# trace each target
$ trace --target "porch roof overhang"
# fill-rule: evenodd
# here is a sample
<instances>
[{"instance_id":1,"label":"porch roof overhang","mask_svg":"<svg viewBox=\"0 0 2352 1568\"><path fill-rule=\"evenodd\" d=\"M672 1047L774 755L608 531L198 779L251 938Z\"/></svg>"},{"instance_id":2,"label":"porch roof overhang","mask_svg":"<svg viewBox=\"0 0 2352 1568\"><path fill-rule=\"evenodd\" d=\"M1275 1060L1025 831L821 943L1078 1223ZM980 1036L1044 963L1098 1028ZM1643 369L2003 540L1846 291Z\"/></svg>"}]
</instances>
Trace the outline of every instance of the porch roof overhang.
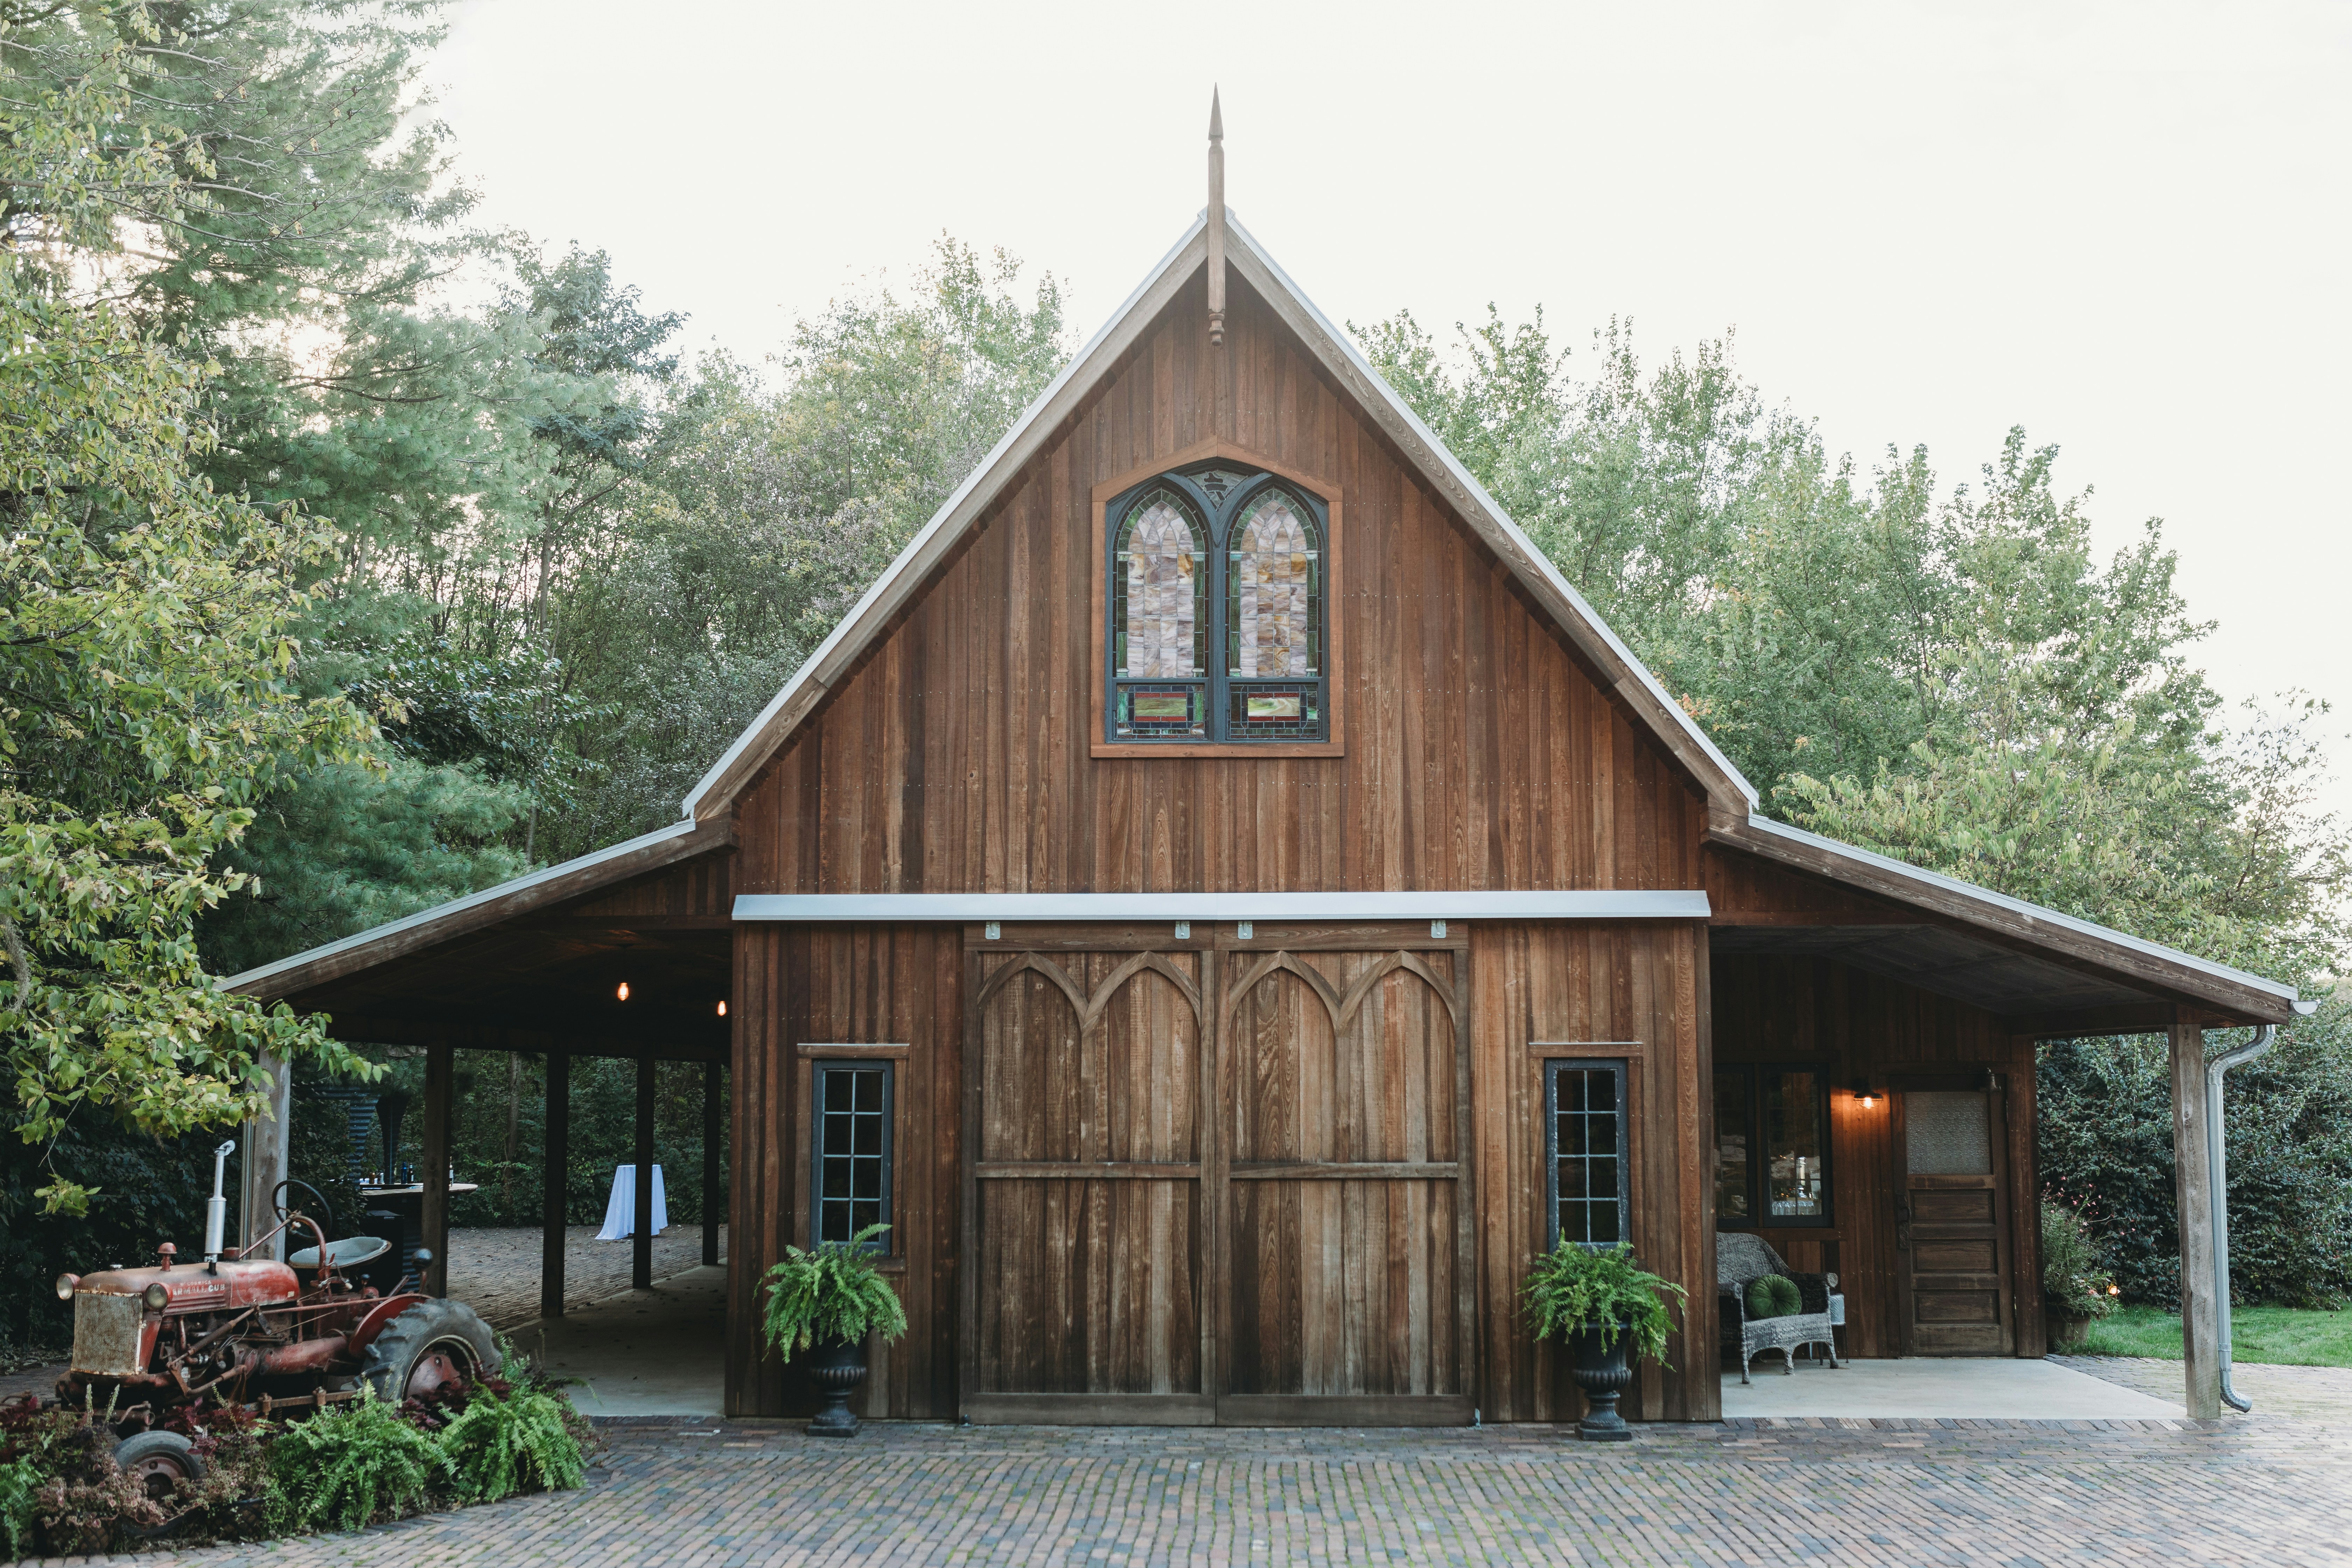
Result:
<instances>
[{"instance_id":1,"label":"porch roof overhang","mask_svg":"<svg viewBox=\"0 0 2352 1568\"><path fill-rule=\"evenodd\" d=\"M737 921L814 923L1026 921L1091 922L1383 921L1436 920L1706 920L1711 908L1705 890L1433 890L1267 892L1052 893L739 895L733 904Z\"/></svg>"},{"instance_id":2,"label":"porch roof overhang","mask_svg":"<svg viewBox=\"0 0 2352 1568\"><path fill-rule=\"evenodd\" d=\"M716 1005L730 994L732 921L726 915L583 913L582 906L637 878L732 847L732 824L683 822L220 981L221 989L329 1016L333 1036L352 1043L452 1046L458 1048L724 1062L730 1028ZM616 994L623 980L632 988L625 1003Z\"/></svg>"},{"instance_id":3,"label":"porch roof overhang","mask_svg":"<svg viewBox=\"0 0 2352 1568\"><path fill-rule=\"evenodd\" d=\"M1767 912L1718 913L1711 935L1712 952L1825 957L1992 1012L2023 1032L2045 1037L2160 1031L2186 1016L2208 1026L2286 1023L2315 1009L2294 987L1753 815L1736 825L1716 824L1710 839L1867 897L1834 913L1784 919Z\"/></svg>"}]
</instances>

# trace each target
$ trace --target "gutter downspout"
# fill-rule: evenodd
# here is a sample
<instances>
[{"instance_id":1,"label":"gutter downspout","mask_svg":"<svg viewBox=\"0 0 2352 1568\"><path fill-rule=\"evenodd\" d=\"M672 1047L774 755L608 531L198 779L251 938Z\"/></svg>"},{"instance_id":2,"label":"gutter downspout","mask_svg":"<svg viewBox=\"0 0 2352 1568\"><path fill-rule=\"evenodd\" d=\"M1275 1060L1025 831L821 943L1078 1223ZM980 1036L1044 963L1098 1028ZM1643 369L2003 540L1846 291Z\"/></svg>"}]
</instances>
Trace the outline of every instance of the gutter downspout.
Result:
<instances>
[{"instance_id":1,"label":"gutter downspout","mask_svg":"<svg viewBox=\"0 0 2352 1568\"><path fill-rule=\"evenodd\" d=\"M2262 1025L2252 1040L2206 1061L2206 1122L2219 1346L2217 1352L2221 1397L2226 1405L2241 1413L2251 1412L2251 1402L2237 1394L2232 1385L2231 1278L2229 1266L2226 1159L2223 1123L2223 1078L2228 1071L2265 1053L2274 1042L2277 1025Z\"/></svg>"}]
</instances>

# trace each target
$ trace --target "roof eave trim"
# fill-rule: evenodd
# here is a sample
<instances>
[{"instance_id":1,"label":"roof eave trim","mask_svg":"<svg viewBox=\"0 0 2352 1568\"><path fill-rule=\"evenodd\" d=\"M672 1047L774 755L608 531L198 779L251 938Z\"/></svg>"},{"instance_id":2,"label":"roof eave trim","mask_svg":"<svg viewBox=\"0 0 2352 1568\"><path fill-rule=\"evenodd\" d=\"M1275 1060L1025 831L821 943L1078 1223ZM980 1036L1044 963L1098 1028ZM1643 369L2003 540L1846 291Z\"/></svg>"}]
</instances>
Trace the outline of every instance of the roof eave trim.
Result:
<instances>
[{"instance_id":1,"label":"roof eave trim","mask_svg":"<svg viewBox=\"0 0 2352 1568\"><path fill-rule=\"evenodd\" d=\"M1202 214L964 479L722 756L709 768L681 804L681 816L694 820L728 803L733 789L779 746L824 691L825 676L863 648L865 638L879 629L932 564L1027 458L1032 433L1058 420L1061 404L1075 387L1082 392L1102 363L1114 360L1130 345L1129 323L1140 315L1146 323L1158 311L1142 310L1173 276L1188 275L1195 248L1205 250L1206 213Z\"/></svg>"},{"instance_id":2,"label":"roof eave trim","mask_svg":"<svg viewBox=\"0 0 2352 1568\"><path fill-rule=\"evenodd\" d=\"M738 921L831 923L1017 921L1217 922L1298 921L1608 920L1705 921L1712 909L1703 889L1626 890L1462 890L1069 893L740 894L732 910Z\"/></svg>"},{"instance_id":3,"label":"roof eave trim","mask_svg":"<svg viewBox=\"0 0 2352 1568\"><path fill-rule=\"evenodd\" d=\"M1660 716L1677 725L1752 809L1760 805L1760 794L1612 628L1400 395L1371 366L1351 337L1330 321L1270 255L1228 211L1228 231L1308 317L1362 384L1350 389L1384 405L1417 438L1422 449L1407 453L1418 461L1433 462L1456 501L1484 513L1486 521L1509 542L1518 558L1506 562L1518 572L1534 574L1605 644L1624 669L1656 702Z\"/></svg>"},{"instance_id":4,"label":"roof eave trim","mask_svg":"<svg viewBox=\"0 0 2352 1568\"><path fill-rule=\"evenodd\" d=\"M1751 814L1745 826L1755 833L1862 863L1883 873L2108 945L2206 977L2275 997L2294 1007L2301 1005L2298 988L2152 942L1766 817ZM1737 847L1738 837L1727 840Z\"/></svg>"}]
</instances>

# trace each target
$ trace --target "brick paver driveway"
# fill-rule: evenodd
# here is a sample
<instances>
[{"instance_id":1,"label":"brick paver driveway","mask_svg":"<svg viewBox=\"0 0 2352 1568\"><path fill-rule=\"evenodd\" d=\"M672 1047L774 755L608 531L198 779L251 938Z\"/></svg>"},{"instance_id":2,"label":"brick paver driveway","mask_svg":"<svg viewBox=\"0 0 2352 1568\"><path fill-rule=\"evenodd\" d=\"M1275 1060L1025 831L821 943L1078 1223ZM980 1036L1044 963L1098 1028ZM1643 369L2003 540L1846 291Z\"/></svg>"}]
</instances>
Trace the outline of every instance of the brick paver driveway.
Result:
<instances>
[{"instance_id":1,"label":"brick paver driveway","mask_svg":"<svg viewBox=\"0 0 2352 1568\"><path fill-rule=\"evenodd\" d=\"M609 1449L590 1489L431 1518L363 1534L142 1558L199 1564L604 1565L901 1564L1415 1563L1928 1564L2342 1563L2352 1554L2352 1427L2260 1417L2226 1424L1813 1424L1652 1428L1621 1447L1562 1443L1550 1429L1307 1432L876 1426L848 1444L810 1439L791 1426L717 1423L608 1426Z\"/></svg>"}]
</instances>

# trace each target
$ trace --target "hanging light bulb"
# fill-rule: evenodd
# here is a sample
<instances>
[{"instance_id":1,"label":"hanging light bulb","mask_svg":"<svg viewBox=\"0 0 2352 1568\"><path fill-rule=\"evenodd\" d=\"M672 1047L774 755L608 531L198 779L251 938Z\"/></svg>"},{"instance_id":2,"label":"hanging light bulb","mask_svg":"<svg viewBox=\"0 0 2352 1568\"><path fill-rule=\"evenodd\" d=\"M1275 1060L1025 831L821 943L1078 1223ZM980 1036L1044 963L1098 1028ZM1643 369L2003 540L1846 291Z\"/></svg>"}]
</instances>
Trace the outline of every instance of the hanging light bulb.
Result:
<instances>
[{"instance_id":1,"label":"hanging light bulb","mask_svg":"<svg viewBox=\"0 0 2352 1568\"><path fill-rule=\"evenodd\" d=\"M625 1002L628 1000L631 993L629 984L625 981L619 984L616 990L616 998L620 1001Z\"/></svg>"},{"instance_id":2,"label":"hanging light bulb","mask_svg":"<svg viewBox=\"0 0 2352 1568\"><path fill-rule=\"evenodd\" d=\"M722 999L717 1003L717 1016L725 1017L728 1014L728 1004L726 1000Z\"/></svg>"}]
</instances>

